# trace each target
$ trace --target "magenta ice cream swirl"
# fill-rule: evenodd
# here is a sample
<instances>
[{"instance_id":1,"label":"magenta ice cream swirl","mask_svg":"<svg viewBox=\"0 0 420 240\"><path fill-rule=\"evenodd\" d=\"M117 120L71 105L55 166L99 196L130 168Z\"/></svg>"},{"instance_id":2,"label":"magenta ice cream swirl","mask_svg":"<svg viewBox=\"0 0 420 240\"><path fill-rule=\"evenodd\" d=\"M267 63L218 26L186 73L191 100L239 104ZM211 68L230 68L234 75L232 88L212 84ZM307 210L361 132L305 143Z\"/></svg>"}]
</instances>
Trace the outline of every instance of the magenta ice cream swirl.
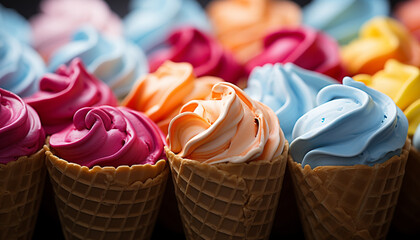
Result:
<instances>
[{"instance_id":1,"label":"magenta ice cream swirl","mask_svg":"<svg viewBox=\"0 0 420 240\"><path fill-rule=\"evenodd\" d=\"M11 161L17 160L20 156L29 156L42 148L45 140L45 133L41 125L39 117L34 109L26 104L21 98L14 94L1 88L0 89L0 164L6 164Z\"/></svg>"},{"instance_id":2,"label":"magenta ice cream swirl","mask_svg":"<svg viewBox=\"0 0 420 240\"><path fill-rule=\"evenodd\" d=\"M98 165L102 167L109 166L117 167L123 165L131 166L137 164L155 164L158 160L163 159L165 154L163 149L165 142L164 136L156 124L151 121L148 117L141 113L124 107L101 106L99 107L89 107L83 108L77 111L74 116L72 125L58 133L52 135L49 143L54 150L57 156L70 162L76 163L82 166L92 167Z\"/></svg>"},{"instance_id":3,"label":"magenta ice cream swirl","mask_svg":"<svg viewBox=\"0 0 420 240\"><path fill-rule=\"evenodd\" d=\"M55 73L48 73L44 75L40 81L40 90L31 96L23 100L30 105L38 112L43 126L48 135L58 132L71 124L74 113L79 109L83 107L88 107L106 105L117 106L118 102L116 97L108 85L98 79L87 71L80 59L77 58L72 61L68 67L64 65L58 68Z\"/></svg>"}]
</instances>

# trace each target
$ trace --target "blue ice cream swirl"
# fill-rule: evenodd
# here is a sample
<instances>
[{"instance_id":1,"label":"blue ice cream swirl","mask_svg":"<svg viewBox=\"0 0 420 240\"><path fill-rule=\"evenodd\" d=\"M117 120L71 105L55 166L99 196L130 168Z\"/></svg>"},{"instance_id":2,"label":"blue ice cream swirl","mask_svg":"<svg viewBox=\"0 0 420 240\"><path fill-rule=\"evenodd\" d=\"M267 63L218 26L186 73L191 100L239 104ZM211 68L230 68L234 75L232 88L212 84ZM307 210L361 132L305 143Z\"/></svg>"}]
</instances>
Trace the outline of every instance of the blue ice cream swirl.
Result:
<instances>
[{"instance_id":1,"label":"blue ice cream swirl","mask_svg":"<svg viewBox=\"0 0 420 240\"><path fill-rule=\"evenodd\" d=\"M10 91L22 97L26 97L31 95L39 89L39 81L41 77L46 71L45 65L42 59L35 50L34 50L28 45L21 42L4 31L0 30L0 88Z\"/></svg>"},{"instance_id":2,"label":"blue ice cream swirl","mask_svg":"<svg viewBox=\"0 0 420 240\"><path fill-rule=\"evenodd\" d=\"M328 76L301 68L291 63L282 64L278 63L274 65L268 64L261 67L254 68L249 78L247 87L245 91L250 97L263 103L270 107L276 113L283 131L287 140L291 143L292 137L292 132L295 122L305 113L316 106L316 94L324 87L338 82Z\"/></svg>"},{"instance_id":3,"label":"blue ice cream swirl","mask_svg":"<svg viewBox=\"0 0 420 240\"><path fill-rule=\"evenodd\" d=\"M417 151L420 151L420 124L419 124L413 136L413 145L415 149L416 147Z\"/></svg>"},{"instance_id":4,"label":"blue ice cream swirl","mask_svg":"<svg viewBox=\"0 0 420 240\"><path fill-rule=\"evenodd\" d=\"M372 18L378 16L388 16L390 12L390 3L386 0L341 0L339 1L335 0L313 0L303 8L303 23L307 25L323 31L335 38L339 43L341 45L347 44L352 40L356 38L360 29L363 24Z\"/></svg>"},{"instance_id":5,"label":"blue ice cream swirl","mask_svg":"<svg viewBox=\"0 0 420 240\"><path fill-rule=\"evenodd\" d=\"M116 96L121 99L130 91L133 85L138 78L148 73L149 69L146 57L142 50L133 44L119 37L104 36L92 27L83 27L76 32L73 37L71 42L61 48L54 53L49 63L49 71L53 72L62 64L68 65L74 58L79 57L91 73L111 87Z\"/></svg>"},{"instance_id":6,"label":"blue ice cream swirl","mask_svg":"<svg viewBox=\"0 0 420 240\"><path fill-rule=\"evenodd\" d=\"M30 25L26 19L13 9L6 8L0 4L0 29L8 33L12 36L18 39L22 42L28 44L30 44L31 40L31 29Z\"/></svg>"},{"instance_id":7,"label":"blue ice cream swirl","mask_svg":"<svg viewBox=\"0 0 420 240\"><path fill-rule=\"evenodd\" d=\"M294 160L304 166L308 164L313 168L320 166L349 166L360 164L371 166L375 164L382 163L393 156L400 154L402 148L406 141L408 128L408 121L403 113L388 96L370 88L360 82L355 81L349 77L345 77L342 85L332 85L321 89L317 96L317 106L298 119L293 130L293 140L290 147L290 151Z\"/></svg>"},{"instance_id":8,"label":"blue ice cream swirl","mask_svg":"<svg viewBox=\"0 0 420 240\"><path fill-rule=\"evenodd\" d=\"M154 49L168 37L172 31L178 27L188 25L193 26L203 31L207 32L211 32L211 25L205 12L198 2L194 0L132 0L131 5L132 11L124 18L124 33L127 39L129 39L144 50L147 54L152 53Z\"/></svg>"}]
</instances>

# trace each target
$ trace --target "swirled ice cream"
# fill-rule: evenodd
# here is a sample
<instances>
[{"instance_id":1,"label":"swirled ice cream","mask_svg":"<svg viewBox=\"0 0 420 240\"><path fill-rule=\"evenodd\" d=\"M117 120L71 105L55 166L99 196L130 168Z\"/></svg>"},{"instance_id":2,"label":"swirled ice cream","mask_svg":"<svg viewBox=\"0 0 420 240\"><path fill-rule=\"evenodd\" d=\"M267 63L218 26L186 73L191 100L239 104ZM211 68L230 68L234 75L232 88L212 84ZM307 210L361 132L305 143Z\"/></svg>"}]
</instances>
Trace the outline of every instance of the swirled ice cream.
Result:
<instances>
[{"instance_id":1,"label":"swirled ice cream","mask_svg":"<svg viewBox=\"0 0 420 240\"><path fill-rule=\"evenodd\" d=\"M17 160L19 157L31 155L42 148L45 140L45 134L38 115L35 110L28 105L18 96L4 89L0 88L0 164L6 164L11 161Z\"/></svg>"},{"instance_id":2,"label":"swirled ice cream","mask_svg":"<svg viewBox=\"0 0 420 240\"><path fill-rule=\"evenodd\" d=\"M62 64L69 64L74 58L79 57L90 71L98 78L110 86L118 98L123 98L130 90L136 80L148 72L148 67L147 60L142 50L133 44L119 37L112 37L103 35L93 28L89 27L85 27L76 32L71 42L70 42L55 52L50 61L48 67L50 71L54 71Z\"/></svg>"},{"instance_id":3,"label":"swirled ice cream","mask_svg":"<svg viewBox=\"0 0 420 240\"><path fill-rule=\"evenodd\" d=\"M340 56L338 43L331 37L321 32L309 27L301 26L301 27L282 29L268 34L264 39L264 50L259 54L246 63L245 68L248 74L249 74L255 66L262 66L267 63L285 63L290 62L303 68L321 73L329 76L341 82L346 73L344 69Z\"/></svg>"},{"instance_id":4,"label":"swirled ice cream","mask_svg":"<svg viewBox=\"0 0 420 240\"><path fill-rule=\"evenodd\" d=\"M60 66L55 73L48 73L44 75L40 81L40 90L31 96L24 99L26 103L32 106L38 113L41 119L42 124L45 129L47 134L55 133L63 129L71 124L75 112L82 107L89 107L105 105L117 106L118 102L116 97L108 86L88 72L85 68L81 60L77 58L72 61L68 67L64 65Z\"/></svg>"},{"instance_id":5,"label":"swirled ice cream","mask_svg":"<svg viewBox=\"0 0 420 240\"><path fill-rule=\"evenodd\" d=\"M321 89L317 97L317 106L298 119L293 130L293 140L290 147L290 152L294 160L304 166L308 164L313 168L320 166L349 166L359 164L371 166L378 163L382 163L393 156L399 154L407 138L408 121L402 112L388 96L370 88L362 83L347 77L343 81L343 85L331 85Z\"/></svg>"},{"instance_id":6,"label":"swirled ice cream","mask_svg":"<svg viewBox=\"0 0 420 240\"><path fill-rule=\"evenodd\" d=\"M206 77L196 78L193 72L193 67L188 63L175 63L168 61L163 64L154 72L147 75L139 80L121 104L127 107L144 113L157 124L164 134L167 134L169 124L172 118L177 115L184 104L191 100L202 100L210 98L211 88L217 83L223 81L215 77Z\"/></svg>"},{"instance_id":7,"label":"swirled ice cream","mask_svg":"<svg viewBox=\"0 0 420 240\"><path fill-rule=\"evenodd\" d=\"M83 26L89 25L98 31L107 35L118 36L122 34L122 24L120 19L108 6L105 1L99 0L43 0L40 5L41 12L30 19L30 23L32 27L33 35L33 46L41 55L44 59L48 60L55 51L72 40L73 33Z\"/></svg>"},{"instance_id":8,"label":"swirled ice cream","mask_svg":"<svg viewBox=\"0 0 420 240\"><path fill-rule=\"evenodd\" d=\"M328 76L300 68L292 63L283 64L267 64L262 67L255 67L249 78L247 87L244 91L253 99L262 102L271 108L275 113L281 123L281 127L287 140L290 142L292 141L292 133L293 127L298 118L308 111L316 106L316 94L324 87L338 82Z\"/></svg>"},{"instance_id":9,"label":"swirled ice cream","mask_svg":"<svg viewBox=\"0 0 420 240\"><path fill-rule=\"evenodd\" d=\"M390 59L394 59L406 64L420 66L420 46L416 39L411 34L403 25L394 19L383 17L377 17L367 22L366 22L360 30L358 38L352 41L341 49L343 63L351 75L362 73L373 74L380 70L384 67L386 61Z\"/></svg>"},{"instance_id":10,"label":"swirled ice cream","mask_svg":"<svg viewBox=\"0 0 420 240\"><path fill-rule=\"evenodd\" d=\"M229 83L223 82L213 86L210 100L194 100L189 102L182 107L178 115L174 117L170 123L167 138L170 150L179 157L198 161L211 164L225 162L240 163L258 160L270 160L281 155L285 142L284 136L279 124L277 117L271 109L265 105L248 97L241 89L234 85Z\"/></svg>"},{"instance_id":11,"label":"swirled ice cream","mask_svg":"<svg viewBox=\"0 0 420 240\"><path fill-rule=\"evenodd\" d=\"M31 28L27 20L17 12L16 11L12 9L6 8L0 4L0 25L1 27L0 31L3 31L18 39L22 42L28 44L30 44L32 35L31 32Z\"/></svg>"},{"instance_id":12,"label":"swirled ice cream","mask_svg":"<svg viewBox=\"0 0 420 240\"><path fill-rule=\"evenodd\" d=\"M412 136L420 122L420 69L414 66L403 64L393 59L389 59L386 63L383 70L378 71L375 75L360 74L353 77L355 80L363 82L368 86L385 94L392 98L398 107L403 110L409 122L408 135Z\"/></svg>"},{"instance_id":13,"label":"swirled ice cream","mask_svg":"<svg viewBox=\"0 0 420 240\"><path fill-rule=\"evenodd\" d=\"M126 38L131 40L148 54L156 47L158 42L162 39L166 39L173 30L181 26L193 26L198 29L208 32L211 32L211 27L203 8L194 0L131 0L131 11L124 19L124 33Z\"/></svg>"},{"instance_id":14,"label":"swirled ice cream","mask_svg":"<svg viewBox=\"0 0 420 240\"><path fill-rule=\"evenodd\" d=\"M357 37L359 30L364 23L377 16L385 16L389 15L390 9L389 2L386 0L343 0L339 1L331 0L313 0L303 8L303 23L314 28L325 32L337 40L341 45L346 44Z\"/></svg>"},{"instance_id":15,"label":"swirled ice cream","mask_svg":"<svg viewBox=\"0 0 420 240\"><path fill-rule=\"evenodd\" d=\"M415 37L419 40L420 40L420 17L419 13L420 9L420 1L416 0L411 0L407 1L402 1L398 3L397 4L395 8L394 14L397 19L402 22Z\"/></svg>"},{"instance_id":16,"label":"swirled ice cream","mask_svg":"<svg viewBox=\"0 0 420 240\"><path fill-rule=\"evenodd\" d=\"M98 165L102 167L109 166L117 167L122 165L149 164L153 165L165 155L163 148L165 143L163 134L159 129L151 120L141 113L122 107L100 106L98 107L88 107L80 109L75 113L73 120L73 124L61 131L52 135L49 142L57 156L70 162L76 163L82 166L92 167Z\"/></svg>"},{"instance_id":17,"label":"swirled ice cream","mask_svg":"<svg viewBox=\"0 0 420 240\"><path fill-rule=\"evenodd\" d=\"M38 90L39 79L46 71L45 65L41 57L30 47L20 42L9 34L1 30L0 31L0 87L23 97L29 96Z\"/></svg>"},{"instance_id":18,"label":"swirled ice cream","mask_svg":"<svg viewBox=\"0 0 420 240\"><path fill-rule=\"evenodd\" d=\"M237 59L242 63L247 62L263 50L263 37L272 31L280 29L284 27L298 26L301 22L301 11L299 6L295 3L291 1L256 0L225 0L223 1L211 1L207 7L207 11L216 33L217 38L224 46L232 51Z\"/></svg>"},{"instance_id":19,"label":"swirled ice cream","mask_svg":"<svg viewBox=\"0 0 420 240\"><path fill-rule=\"evenodd\" d=\"M226 81L230 82L237 83L243 75L243 69L235 59L232 54L223 48L215 39L203 32L191 27L182 27L173 32L165 42L164 46L162 46L156 51L149 55L149 61L151 72L155 71L162 63L168 60L175 62L187 62L192 64L195 75L199 77L204 76L212 76L219 77Z\"/></svg>"}]
</instances>

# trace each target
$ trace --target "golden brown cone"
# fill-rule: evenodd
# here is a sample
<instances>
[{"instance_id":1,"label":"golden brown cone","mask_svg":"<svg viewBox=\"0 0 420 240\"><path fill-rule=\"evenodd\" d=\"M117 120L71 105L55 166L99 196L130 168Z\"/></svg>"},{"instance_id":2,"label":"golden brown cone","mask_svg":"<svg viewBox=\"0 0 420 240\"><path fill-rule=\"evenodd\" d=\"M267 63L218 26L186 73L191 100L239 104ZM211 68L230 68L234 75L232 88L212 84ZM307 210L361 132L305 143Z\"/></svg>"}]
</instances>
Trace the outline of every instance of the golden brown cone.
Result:
<instances>
[{"instance_id":1,"label":"golden brown cone","mask_svg":"<svg viewBox=\"0 0 420 240\"><path fill-rule=\"evenodd\" d=\"M405 170L410 144L408 139L399 156L395 156L383 163L372 166L363 165L347 166L326 166L318 167L313 170L307 164L303 169L300 163L296 163L289 155L288 163L292 176L296 198L306 240L307 239L385 239L393 216Z\"/></svg>"},{"instance_id":2,"label":"golden brown cone","mask_svg":"<svg viewBox=\"0 0 420 240\"><path fill-rule=\"evenodd\" d=\"M15 161L10 162L6 164L0 164L0 239L32 239L33 234L43 191L45 179L45 152L43 148L28 157L27 156L21 157Z\"/></svg>"},{"instance_id":3,"label":"golden brown cone","mask_svg":"<svg viewBox=\"0 0 420 240\"><path fill-rule=\"evenodd\" d=\"M245 163L219 163L211 165L188 159L183 159L173 153L166 146L165 148L171 169L174 186L185 234L187 239L269 239L281 189L288 153L288 144L286 143L282 155L275 159L268 161L264 160Z\"/></svg>"},{"instance_id":4,"label":"golden brown cone","mask_svg":"<svg viewBox=\"0 0 420 240\"><path fill-rule=\"evenodd\" d=\"M420 188L420 179L419 175L420 171L420 152L416 150L413 146L411 146L407 162L405 175L403 181L397 206L395 211L395 215L392 223L393 229L400 233L408 235L413 235L420 236L420 196L419 192Z\"/></svg>"},{"instance_id":5,"label":"golden brown cone","mask_svg":"<svg viewBox=\"0 0 420 240\"><path fill-rule=\"evenodd\" d=\"M66 239L150 239L153 230L165 187L169 171L165 160L160 160L154 165L140 165L113 167L102 167L96 166L91 168L68 162L53 155L47 146L43 146L46 150L46 164L55 195L55 199L63 233Z\"/></svg>"}]
</instances>

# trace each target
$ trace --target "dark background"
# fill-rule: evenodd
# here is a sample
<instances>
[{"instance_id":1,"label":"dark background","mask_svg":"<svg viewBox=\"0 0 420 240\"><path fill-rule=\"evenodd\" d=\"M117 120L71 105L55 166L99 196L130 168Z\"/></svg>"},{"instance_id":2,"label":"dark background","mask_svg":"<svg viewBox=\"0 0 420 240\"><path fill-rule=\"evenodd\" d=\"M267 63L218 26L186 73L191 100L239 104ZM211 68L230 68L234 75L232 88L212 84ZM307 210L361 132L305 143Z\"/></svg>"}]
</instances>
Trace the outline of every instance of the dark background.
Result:
<instances>
[{"instance_id":1,"label":"dark background","mask_svg":"<svg viewBox=\"0 0 420 240\"><path fill-rule=\"evenodd\" d=\"M15 9L22 15L27 18L29 18L35 14L39 11L39 4L42 0L0 0L1 4L6 7ZM109 5L113 11L121 17L123 17L127 14L128 10L128 4L130 0L105 0ZM301 6L305 6L304 5L310 2L310 0L293 0ZM210 0L196 0L204 7ZM400 0L390 0L391 6L393 7L399 2L403 2Z\"/></svg>"}]
</instances>

